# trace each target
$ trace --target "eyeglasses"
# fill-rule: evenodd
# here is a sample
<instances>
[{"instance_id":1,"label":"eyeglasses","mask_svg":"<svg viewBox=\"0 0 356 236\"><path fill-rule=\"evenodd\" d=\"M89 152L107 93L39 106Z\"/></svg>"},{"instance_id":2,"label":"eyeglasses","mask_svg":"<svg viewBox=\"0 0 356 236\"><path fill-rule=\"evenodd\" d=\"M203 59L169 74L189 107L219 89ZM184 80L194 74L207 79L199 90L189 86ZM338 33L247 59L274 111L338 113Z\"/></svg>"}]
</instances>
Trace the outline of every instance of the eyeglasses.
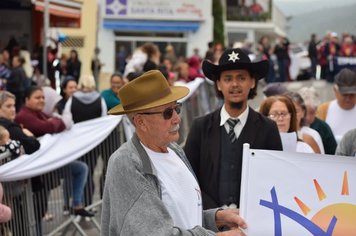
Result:
<instances>
[{"instance_id":1,"label":"eyeglasses","mask_svg":"<svg viewBox=\"0 0 356 236\"><path fill-rule=\"evenodd\" d=\"M288 112L274 112L276 113L272 113L268 115L269 118L273 120L276 120L280 118L283 119L288 118L290 117L290 113Z\"/></svg>"},{"instance_id":2,"label":"eyeglasses","mask_svg":"<svg viewBox=\"0 0 356 236\"><path fill-rule=\"evenodd\" d=\"M177 114L180 114L182 105L181 103L175 103L177 104L173 107L166 108L164 111L160 112L147 112L137 113L140 114L147 115L162 114L164 119L167 120L171 119L173 115L173 111L175 110Z\"/></svg>"}]
</instances>

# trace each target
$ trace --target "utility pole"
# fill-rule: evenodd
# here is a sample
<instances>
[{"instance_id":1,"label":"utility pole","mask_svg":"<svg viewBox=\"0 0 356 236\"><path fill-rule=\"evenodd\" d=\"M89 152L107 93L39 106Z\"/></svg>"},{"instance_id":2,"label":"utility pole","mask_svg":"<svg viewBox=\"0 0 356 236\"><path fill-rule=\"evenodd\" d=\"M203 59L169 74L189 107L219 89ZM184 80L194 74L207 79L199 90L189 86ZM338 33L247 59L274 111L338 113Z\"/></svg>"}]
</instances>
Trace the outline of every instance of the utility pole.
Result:
<instances>
[{"instance_id":1,"label":"utility pole","mask_svg":"<svg viewBox=\"0 0 356 236\"><path fill-rule=\"evenodd\" d=\"M48 77L47 62L47 35L49 28L49 4L50 0L44 0L44 4L43 19L44 24L43 25L43 44L42 42L43 48L43 74L45 77L46 78Z\"/></svg>"}]
</instances>

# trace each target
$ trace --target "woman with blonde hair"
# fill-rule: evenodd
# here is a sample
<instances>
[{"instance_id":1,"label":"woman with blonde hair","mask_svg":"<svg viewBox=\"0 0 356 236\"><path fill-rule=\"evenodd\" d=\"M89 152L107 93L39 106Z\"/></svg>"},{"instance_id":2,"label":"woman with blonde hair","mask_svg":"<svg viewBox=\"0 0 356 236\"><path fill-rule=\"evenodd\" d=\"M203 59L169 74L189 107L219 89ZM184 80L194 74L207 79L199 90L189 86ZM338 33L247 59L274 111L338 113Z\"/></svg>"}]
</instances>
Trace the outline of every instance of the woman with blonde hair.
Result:
<instances>
[{"instance_id":1,"label":"woman with blonde hair","mask_svg":"<svg viewBox=\"0 0 356 236\"><path fill-rule=\"evenodd\" d=\"M107 109L105 101L101 98L100 94L96 89L96 85L94 77L91 75L83 75L80 79L78 85L78 91L74 92L74 94L68 100L65 106L64 110L72 113L74 123L82 121L87 120L106 115ZM87 109L82 109L84 107Z\"/></svg>"}]
</instances>

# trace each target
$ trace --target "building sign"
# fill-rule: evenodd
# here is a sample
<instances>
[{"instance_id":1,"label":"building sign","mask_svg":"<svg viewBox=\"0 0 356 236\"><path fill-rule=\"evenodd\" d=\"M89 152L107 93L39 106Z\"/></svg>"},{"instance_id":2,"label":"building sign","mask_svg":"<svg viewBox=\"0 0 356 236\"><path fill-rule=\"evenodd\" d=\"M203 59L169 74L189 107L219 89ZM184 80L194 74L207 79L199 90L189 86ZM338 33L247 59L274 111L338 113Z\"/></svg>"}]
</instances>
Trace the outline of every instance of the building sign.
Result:
<instances>
[{"instance_id":1,"label":"building sign","mask_svg":"<svg viewBox=\"0 0 356 236\"><path fill-rule=\"evenodd\" d=\"M356 159L352 157L341 157L328 155L260 150L251 150L244 146L242 181L240 208L240 214L246 219L248 226L246 235L254 235L294 236L298 235L309 236L338 236L355 235L356 231L356 181Z\"/></svg>"},{"instance_id":2,"label":"building sign","mask_svg":"<svg viewBox=\"0 0 356 236\"><path fill-rule=\"evenodd\" d=\"M106 19L132 19L169 20L192 21L201 21L205 19L207 13L204 10L202 1L198 0L129 0L106 0L105 8L104 13Z\"/></svg>"}]
</instances>

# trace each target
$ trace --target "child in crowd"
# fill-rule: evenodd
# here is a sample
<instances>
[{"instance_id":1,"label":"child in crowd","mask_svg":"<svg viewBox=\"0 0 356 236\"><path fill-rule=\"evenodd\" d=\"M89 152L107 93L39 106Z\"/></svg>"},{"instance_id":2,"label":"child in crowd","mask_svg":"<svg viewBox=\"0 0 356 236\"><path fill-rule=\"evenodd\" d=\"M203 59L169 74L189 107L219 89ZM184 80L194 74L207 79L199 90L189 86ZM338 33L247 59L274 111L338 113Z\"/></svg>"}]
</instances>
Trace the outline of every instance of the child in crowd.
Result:
<instances>
[{"instance_id":1,"label":"child in crowd","mask_svg":"<svg viewBox=\"0 0 356 236\"><path fill-rule=\"evenodd\" d=\"M11 140L10 137L9 131L4 127L0 125L0 164L4 164L18 157L24 153L24 151L22 146L20 142L16 140ZM8 182L4 184L4 188L6 189L6 196L15 197L20 195L24 190L24 189L26 182L25 180L18 180L20 181Z\"/></svg>"},{"instance_id":2,"label":"child in crowd","mask_svg":"<svg viewBox=\"0 0 356 236\"><path fill-rule=\"evenodd\" d=\"M8 150L10 155L5 155L7 156L6 160L3 161L3 160L1 157L2 163L10 161L10 160L19 156L23 153L22 150L20 142L16 140L12 140L10 139L10 135L8 131L5 127L1 126L0 127L0 154L5 153L7 152Z\"/></svg>"}]
</instances>

